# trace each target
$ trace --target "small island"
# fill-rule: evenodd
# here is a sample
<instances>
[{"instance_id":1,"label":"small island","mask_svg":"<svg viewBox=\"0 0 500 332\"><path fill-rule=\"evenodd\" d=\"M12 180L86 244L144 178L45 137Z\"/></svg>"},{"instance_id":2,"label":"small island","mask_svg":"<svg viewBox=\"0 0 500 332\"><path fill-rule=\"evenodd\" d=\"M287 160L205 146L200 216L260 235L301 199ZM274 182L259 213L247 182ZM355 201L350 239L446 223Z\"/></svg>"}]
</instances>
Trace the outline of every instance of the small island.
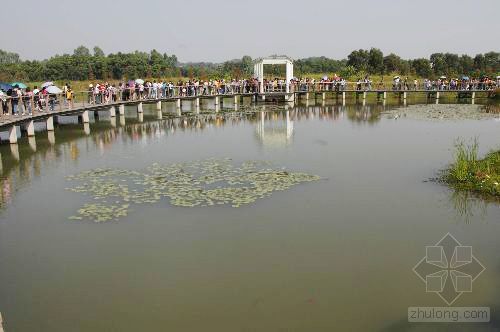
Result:
<instances>
[{"instance_id":1,"label":"small island","mask_svg":"<svg viewBox=\"0 0 500 332\"><path fill-rule=\"evenodd\" d=\"M500 150L491 151L481 159L478 158L478 143L476 139L472 143L468 144L462 141L458 141L456 145L455 158L451 166L444 172L442 180L452 187L458 190L464 190L473 192L490 199L500 201Z\"/></svg>"}]
</instances>

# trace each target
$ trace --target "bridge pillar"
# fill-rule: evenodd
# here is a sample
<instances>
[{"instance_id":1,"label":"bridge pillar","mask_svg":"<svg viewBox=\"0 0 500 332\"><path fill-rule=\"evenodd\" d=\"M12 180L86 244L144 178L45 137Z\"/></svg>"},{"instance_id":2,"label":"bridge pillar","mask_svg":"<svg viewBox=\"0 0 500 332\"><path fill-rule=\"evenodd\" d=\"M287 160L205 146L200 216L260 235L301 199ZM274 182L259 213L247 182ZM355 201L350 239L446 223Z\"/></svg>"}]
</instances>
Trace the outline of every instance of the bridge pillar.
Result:
<instances>
[{"instance_id":1,"label":"bridge pillar","mask_svg":"<svg viewBox=\"0 0 500 332\"><path fill-rule=\"evenodd\" d=\"M116 117L114 116L110 118L110 123L112 128L116 128Z\"/></svg>"},{"instance_id":2,"label":"bridge pillar","mask_svg":"<svg viewBox=\"0 0 500 332\"><path fill-rule=\"evenodd\" d=\"M162 106L162 105L161 101L157 101L156 105L156 109L159 110L161 110Z\"/></svg>"},{"instance_id":3,"label":"bridge pillar","mask_svg":"<svg viewBox=\"0 0 500 332\"><path fill-rule=\"evenodd\" d=\"M121 126L125 126L125 117L126 116L122 115L119 117L120 125Z\"/></svg>"},{"instance_id":4,"label":"bridge pillar","mask_svg":"<svg viewBox=\"0 0 500 332\"><path fill-rule=\"evenodd\" d=\"M46 127L47 131L54 131L54 125L53 116L49 116L46 120Z\"/></svg>"},{"instance_id":5,"label":"bridge pillar","mask_svg":"<svg viewBox=\"0 0 500 332\"><path fill-rule=\"evenodd\" d=\"M84 133L87 135L91 134L90 133L90 124L88 123L84 123Z\"/></svg>"},{"instance_id":6,"label":"bridge pillar","mask_svg":"<svg viewBox=\"0 0 500 332\"><path fill-rule=\"evenodd\" d=\"M475 104L475 92L472 92L471 99L471 104Z\"/></svg>"},{"instance_id":7,"label":"bridge pillar","mask_svg":"<svg viewBox=\"0 0 500 332\"><path fill-rule=\"evenodd\" d=\"M199 108L200 104L200 98L195 98L194 104L195 102L195 107Z\"/></svg>"},{"instance_id":8,"label":"bridge pillar","mask_svg":"<svg viewBox=\"0 0 500 332\"><path fill-rule=\"evenodd\" d=\"M17 144L17 129L15 125L14 125L9 128L9 142L12 144Z\"/></svg>"},{"instance_id":9,"label":"bridge pillar","mask_svg":"<svg viewBox=\"0 0 500 332\"><path fill-rule=\"evenodd\" d=\"M386 100L387 98L387 93L385 90L383 93L383 99Z\"/></svg>"},{"instance_id":10,"label":"bridge pillar","mask_svg":"<svg viewBox=\"0 0 500 332\"><path fill-rule=\"evenodd\" d=\"M36 140L34 136L30 136L32 137L28 137L28 143L30 147L33 152L36 152L37 149L36 144Z\"/></svg>"},{"instance_id":11,"label":"bridge pillar","mask_svg":"<svg viewBox=\"0 0 500 332\"><path fill-rule=\"evenodd\" d=\"M141 102L140 101L137 105L137 112L139 113L143 113L143 103Z\"/></svg>"},{"instance_id":12,"label":"bridge pillar","mask_svg":"<svg viewBox=\"0 0 500 332\"><path fill-rule=\"evenodd\" d=\"M436 93L436 99L435 103L438 104L439 104L439 100L440 94L438 90Z\"/></svg>"},{"instance_id":13,"label":"bridge pillar","mask_svg":"<svg viewBox=\"0 0 500 332\"><path fill-rule=\"evenodd\" d=\"M89 123L89 115L88 111L84 111L82 114L81 119L82 117L82 122L85 123Z\"/></svg>"},{"instance_id":14,"label":"bridge pillar","mask_svg":"<svg viewBox=\"0 0 500 332\"><path fill-rule=\"evenodd\" d=\"M48 134L48 140L51 145L54 145L55 143L55 135L54 131L49 131Z\"/></svg>"},{"instance_id":15,"label":"bridge pillar","mask_svg":"<svg viewBox=\"0 0 500 332\"><path fill-rule=\"evenodd\" d=\"M308 91L305 95L305 99L308 100L309 100L309 93Z\"/></svg>"},{"instance_id":16,"label":"bridge pillar","mask_svg":"<svg viewBox=\"0 0 500 332\"><path fill-rule=\"evenodd\" d=\"M142 123L144 120L144 116L143 112L139 113L138 114L138 122Z\"/></svg>"},{"instance_id":17,"label":"bridge pillar","mask_svg":"<svg viewBox=\"0 0 500 332\"><path fill-rule=\"evenodd\" d=\"M407 98L407 92L405 92L407 91L403 92L403 99L406 100Z\"/></svg>"},{"instance_id":18,"label":"bridge pillar","mask_svg":"<svg viewBox=\"0 0 500 332\"><path fill-rule=\"evenodd\" d=\"M342 100L344 106L345 104L346 97L346 93L344 90L342 93Z\"/></svg>"},{"instance_id":19,"label":"bridge pillar","mask_svg":"<svg viewBox=\"0 0 500 332\"><path fill-rule=\"evenodd\" d=\"M27 125L26 128L28 138L29 137L35 136L34 125L34 121L32 120L30 120Z\"/></svg>"},{"instance_id":20,"label":"bridge pillar","mask_svg":"<svg viewBox=\"0 0 500 332\"><path fill-rule=\"evenodd\" d=\"M234 103L236 106L239 102L239 95L235 95L234 98Z\"/></svg>"},{"instance_id":21,"label":"bridge pillar","mask_svg":"<svg viewBox=\"0 0 500 332\"><path fill-rule=\"evenodd\" d=\"M322 100L325 101L326 99L326 94L324 91L322 94Z\"/></svg>"},{"instance_id":22,"label":"bridge pillar","mask_svg":"<svg viewBox=\"0 0 500 332\"><path fill-rule=\"evenodd\" d=\"M162 111L161 110L157 110L157 119L160 120L162 119Z\"/></svg>"},{"instance_id":23,"label":"bridge pillar","mask_svg":"<svg viewBox=\"0 0 500 332\"><path fill-rule=\"evenodd\" d=\"M363 100L366 100L366 91L363 91Z\"/></svg>"},{"instance_id":24,"label":"bridge pillar","mask_svg":"<svg viewBox=\"0 0 500 332\"><path fill-rule=\"evenodd\" d=\"M116 111L114 106L111 106L109 110L110 117L114 118L116 115Z\"/></svg>"},{"instance_id":25,"label":"bridge pillar","mask_svg":"<svg viewBox=\"0 0 500 332\"><path fill-rule=\"evenodd\" d=\"M125 105L121 104L120 106L119 104L119 113L120 115L124 115L125 113Z\"/></svg>"},{"instance_id":26,"label":"bridge pillar","mask_svg":"<svg viewBox=\"0 0 500 332\"><path fill-rule=\"evenodd\" d=\"M176 107L180 109L181 107L181 99L179 98L177 99L176 100Z\"/></svg>"}]
</instances>

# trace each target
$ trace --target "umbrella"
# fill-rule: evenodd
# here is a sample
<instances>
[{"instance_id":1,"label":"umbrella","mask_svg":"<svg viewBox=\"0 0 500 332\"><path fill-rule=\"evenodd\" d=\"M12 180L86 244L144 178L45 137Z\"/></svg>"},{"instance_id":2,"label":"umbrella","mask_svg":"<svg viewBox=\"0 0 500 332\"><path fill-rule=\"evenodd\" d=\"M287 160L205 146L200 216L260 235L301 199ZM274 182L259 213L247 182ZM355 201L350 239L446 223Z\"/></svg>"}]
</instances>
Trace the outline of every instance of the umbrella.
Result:
<instances>
[{"instance_id":1,"label":"umbrella","mask_svg":"<svg viewBox=\"0 0 500 332\"><path fill-rule=\"evenodd\" d=\"M327 76L323 76L322 80L323 79L324 80L328 80L328 77Z\"/></svg>"},{"instance_id":2,"label":"umbrella","mask_svg":"<svg viewBox=\"0 0 500 332\"><path fill-rule=\"evenodd\" d=\"M128 80L128 86L130 86L131 87L135 85L135 81L134 80L130 80L129 82Z\"/></svg>"},{"instance_id":3,"label":"umbrella","mask_svg":"<svg viewBox=\"0 0 500 332\"><path fill-rule=\"evenodd\" d=\"M399 79L401 77L399 76L394 76L393 80L394 79Z\"/></svg>"},{"instance_id":4,"label":"umbrella","mask_svg":"<svg viewBox=\"0 0 500 332\"><path fill-rule=\"evenodd\" d=\"M53 94L58 94L62 92L62 90L57 87L53 85L48 87L47 86L46 90L48 93Z\"/></svg>"},{"instance_id":5,"label":"umbrella","mask_svg":"<svg viewBox=\"0 0 500 332\"><path fill-rule=\"evenodd\" d=\"M469 80L469 77L467 76L462 76L462 80Z\"/></svg>"},{"instance_id":6,"label":"umbrella","mask_svg":"<svg viewBox=\"0 0 500 332\"><path fill-rule=\"evenodd\" d=\"M24 83L18 82L14 82L10 84L13 86L16 86L21 89L26 89L27 87Z\"/></svg>"},{"instance_id":7,"label":"umbrella","mask_svg":"<svg viewBox=\"0 0 500 332\"><path fill-rule=\"evenodd\" d=\"M446 75L445 77L444 75L439 78L441 79L446 79Z\"/></svg>"},{"instance_id":8,"label":"umbrella","mask_svg":"<svg viewBox=\"0 0 500 332\"><path fill-rule=\"evenodd\" d=\"M50 81L46 82L41 85L42 88L47 87L54 85L54 83Z\"/></svg>"},{"instance_id":9,"label":"umbrella","mask_svg":"<svg viewBox=\"0 0 500 332\"><path fill-rule=\"evenodd\" d=\"M7 83L0 83L0 89L6 91L10 90L14 87L11 84Z\"/></svg>"},{"instance_id":10,"label":"umbrella","mask_svg":"<svg viewBox=\"0 0 500 332\"><path fill-rule=\"evenodd\" d=\"M144 84L144 80L140 79L136 79L135 82L135 83L140 84Z\"/></svg>"}]
</instances>

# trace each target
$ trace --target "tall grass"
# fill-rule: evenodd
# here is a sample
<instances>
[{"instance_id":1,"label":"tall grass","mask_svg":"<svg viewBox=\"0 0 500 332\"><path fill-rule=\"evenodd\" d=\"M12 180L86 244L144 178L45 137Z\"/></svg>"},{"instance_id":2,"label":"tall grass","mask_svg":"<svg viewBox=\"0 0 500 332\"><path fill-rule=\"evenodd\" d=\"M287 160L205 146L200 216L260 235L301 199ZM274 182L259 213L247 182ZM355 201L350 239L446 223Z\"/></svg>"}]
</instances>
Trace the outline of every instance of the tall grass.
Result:
<instances>
[{"instance_id":1,"label":"tall grass","mask_svg":"<svg viewBox=\"0 0 500 332\"><path fill-rule=\"evenodd\" d=\"M450 170L449 175L451 179L458 182L462 182L467 181L470 177L474 175L477 169L478 151L478 141L475 137L472 143L467 144L462 140L457 140L455 144L455 160Z\"/></svg>"},{"instance_id":2,"label":"tall grass","mask_svg":"<svg viewBox=\"0 0 500 332\"><path fill-rule=\"evenodd\" d=\"M489 153L482 159L478 159L478 140L476 138L468 144L461 140L456 140L455 147L454 161L445 173L444 180L449 184L457 189L471 191L487 195L496 199L500 199L500 151L493 151Z\"/></svg>"}]
</instances>

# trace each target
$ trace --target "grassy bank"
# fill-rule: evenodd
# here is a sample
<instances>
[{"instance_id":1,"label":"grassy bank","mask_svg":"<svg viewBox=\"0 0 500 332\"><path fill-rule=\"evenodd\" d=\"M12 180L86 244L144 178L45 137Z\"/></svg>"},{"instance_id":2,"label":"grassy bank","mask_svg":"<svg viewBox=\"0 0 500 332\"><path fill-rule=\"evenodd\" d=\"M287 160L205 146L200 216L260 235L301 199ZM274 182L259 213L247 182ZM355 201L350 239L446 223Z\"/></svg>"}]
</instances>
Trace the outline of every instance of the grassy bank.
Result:
<instances>
[{"instance_id":1,"label":"grassy bank","mask_svg":"<svg viewBox=\"0 0 500 332\"><path fill-rule=\"evenodd\" d=\"M472 143L467 144L462 141L458 141L456 145L455 158L453 164L444 172L443 180L451 186L457 189L470 191L496 199L500 200L500 150L490 152L482 159L478 159L478 144L476 139Z\"/></svg>"}]
</instances>

